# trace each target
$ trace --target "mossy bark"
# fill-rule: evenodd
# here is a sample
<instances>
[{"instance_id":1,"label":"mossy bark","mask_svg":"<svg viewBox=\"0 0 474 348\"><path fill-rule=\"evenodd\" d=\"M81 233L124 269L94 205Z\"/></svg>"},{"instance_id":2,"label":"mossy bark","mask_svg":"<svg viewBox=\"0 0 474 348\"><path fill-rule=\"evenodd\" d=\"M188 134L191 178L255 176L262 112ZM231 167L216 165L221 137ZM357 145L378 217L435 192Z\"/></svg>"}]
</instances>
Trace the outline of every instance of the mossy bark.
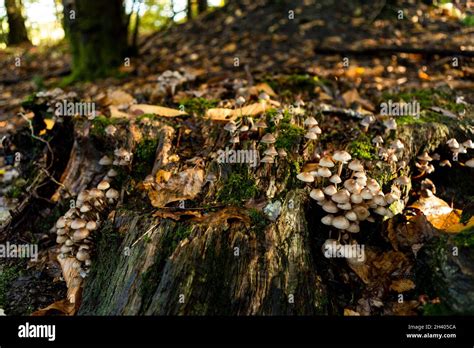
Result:
<instances>
[{"instance_id":1,"label":"mossy bark","mask_svg":"<svg viewBox=\"0 0 474 348\"><path fill-rule=\"evenodd\" d=\"M90 80L95 78L107 76L109 74L122 63L127 49L127 24L123 1L121 0L100 1L88 0L76 0L74 1L64 1L64 26L70 45L73 58L73 73L71 77L74 80Z\"/></svg>"},{"instance_id":2,"label":"mossy bark","mask_svg":"<svg viewBox=\"0 0 474 348\"><path fill-rule=\"evenodd\" d=\"M21 0L5 0L5 6L7 14L9 29L8 36L7 40L9 45L15 45L27 42L29 42L25 25L25 21L22 12L22 4Z\"/></svg>"}]
</instances>

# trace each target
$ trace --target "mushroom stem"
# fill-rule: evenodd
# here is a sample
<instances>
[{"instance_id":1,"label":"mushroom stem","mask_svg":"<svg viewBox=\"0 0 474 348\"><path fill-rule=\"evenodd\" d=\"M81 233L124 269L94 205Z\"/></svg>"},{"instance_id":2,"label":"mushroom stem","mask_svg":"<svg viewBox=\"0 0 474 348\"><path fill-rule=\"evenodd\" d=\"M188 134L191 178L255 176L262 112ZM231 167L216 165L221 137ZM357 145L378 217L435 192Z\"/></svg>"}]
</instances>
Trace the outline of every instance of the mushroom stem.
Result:
<instances>
[{"instance_id":1,"label":"mushroom stem","mask_svg":"<svg viewBox=\"0 0 474 348\"><path fill-rule=\"evenodd\" d=\"M338 168L338 175L341 176L343 164L341 161Z\"/></svg>"}]
</instances>

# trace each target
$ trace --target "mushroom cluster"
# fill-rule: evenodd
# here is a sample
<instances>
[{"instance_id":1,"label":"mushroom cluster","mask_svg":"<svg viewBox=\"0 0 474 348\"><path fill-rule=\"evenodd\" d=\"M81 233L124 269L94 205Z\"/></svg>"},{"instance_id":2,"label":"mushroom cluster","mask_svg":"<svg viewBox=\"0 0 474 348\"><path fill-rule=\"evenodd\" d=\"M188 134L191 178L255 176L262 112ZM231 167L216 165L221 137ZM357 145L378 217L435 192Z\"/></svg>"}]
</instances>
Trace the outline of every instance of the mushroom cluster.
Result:
<instances>
[{"instance_id":1,"label":"mushroom cluster","mask_svg":"<svg viewBox=\"0 0 474 348\"><path fill-rule=\"evenodd\" d=\"M394 183L389 193L384 193L376 180L368 177L362 162L356 159L352 159L350 154L345 151L336 151L332 156L328 155L321 158L318 163L311 167L312 171L302 172L296 176L301 181L318 186L311 189L310 196L327 214L320 220L323 224L334 227L342 232L357 233L361 230L359 225L360 221L375 221L370 212L383 216L392 217L393 213L388 209L389 205L400 199L401 193L399 186L407 185L410 180L406 177L399 177Z\"/></svg>"},{"instance_id":2,"label":"mushroom cluster","mask_svg":"<svg viewBox=\"0 0 474 348\"><path fill-rule=\"evenodd\" d=\"M62 216L56 221L55 228L57 236L56 241L59 245L59 258L75 257L74 267L79 270L80 275L85 278L88 273L91 265L91 254L93 247L93 237L101 222L101 216L109 207L117 202L120 196L118 191L110 186L110 180L117 175L116 169L110 168L102 181L100 181L96 187L89 190L84 190L79 193L73 206ZM110 166L114 162L109 158L104 155L98 163L103 166Z\"/></svg>"}]
</instances>

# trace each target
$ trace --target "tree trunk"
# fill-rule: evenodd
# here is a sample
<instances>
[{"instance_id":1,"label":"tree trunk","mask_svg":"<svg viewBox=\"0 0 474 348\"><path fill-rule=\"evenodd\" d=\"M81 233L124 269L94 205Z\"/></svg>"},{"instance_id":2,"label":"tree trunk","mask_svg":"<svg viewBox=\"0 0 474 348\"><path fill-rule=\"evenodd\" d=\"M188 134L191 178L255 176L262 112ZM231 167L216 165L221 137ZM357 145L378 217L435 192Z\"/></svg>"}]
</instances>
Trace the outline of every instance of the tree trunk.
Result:
<instances>
[{"instance_id":1,"label":"tree trunk","mask_svg":"<svg viewBox=\"0 0 474 348\"><path fill-rule=\"evenodd\" d=\"M193 1L191 0L187 0L187 18L188 20L192 19L193 13Z\"/></svg>"},{"instance_id":2,"label":"tree trunk","mask_svg":"<svg viewBox=\"0 0 474 348\"><path fill-rule=\"evenodd\" d=\"M108 75L123 62L123 59L127 49L127 35L126 16L122 0L101 1L87 0L63 0L64 8L64 24L66 35L69 40L73 57L73 79L80 79L87 80Z\"/></svg>"},{"instance_id":3,"label":"tree trunk","mask_svg":"<svg viewBox=\"0 0 474 348\"><path fill-rule=\"evenodd\" d=\"M8 45L15 45L27 42L29 42L25 25L25 21L22 12L22 5L21 0L5 0L5 5L7 13L9 27L8 38Z\"/></svg>"},{"instance_id":4,"label":"tree trunk","mask_svg":"<svg viewBox=\"0 0 474 348\"><path fill-rule=\"evenodd\" d=\"M208 10L208 4L207 0L198 0L198 13L200 14Z\"/></svg>"}]
</instances>

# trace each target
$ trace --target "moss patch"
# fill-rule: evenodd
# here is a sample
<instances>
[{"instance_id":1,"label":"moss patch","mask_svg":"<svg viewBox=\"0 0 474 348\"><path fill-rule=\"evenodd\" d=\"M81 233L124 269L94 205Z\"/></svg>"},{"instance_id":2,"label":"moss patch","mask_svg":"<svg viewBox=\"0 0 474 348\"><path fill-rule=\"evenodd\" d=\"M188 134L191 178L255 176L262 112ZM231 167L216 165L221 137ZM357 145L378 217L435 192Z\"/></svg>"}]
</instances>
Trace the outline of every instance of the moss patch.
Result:
<instances>
[{"instance_id":1,"label":"moss patch","mask_svg":"<svg viewBox=\"0 0 474 348\"><path fill-rule=\"evenodd\" d=\"M303 138L304 134L304 129L298 126L291 123L290 120L291 119L289 113L285 113L284 117L281 121L279 125L280 132L277 139L275 144L276 148L282 148L289 152L293 152L297 149Z\"/></svg>"},{"instance_id":2,"label":"moss patch","mask_svg":"<svg viewBox=\"0 0 474 348\"><path fill-rule=\"evenodd\" d=\"M16 279L20 274L20 268L16 266L11 266L9 267L5 265L3 265L0 272L0 307L2 307L3 308L6 304L7 293L12 281Z\"/></svg>"},{"instance_id":3,"label":"moss patch","mask_svg":"<svg viewBox=\"0 0 474 348\"><path fill-rule=\"evenodd\" d=\"M194 98L190 98L188 99L184 99L180 101L180 105L184 106L184 111L189 114L195 114L199 116L203 116L207 110L211 108L215 108L218 104L218 99Z\"/></svg>"},{"instance_id":4,"label":"moss patch","mask_svg":"<svg viewBox=\"0 0 474 348\"><path fill-rule=\"evenodd\" d=\"M134 155L133 164L133 171L134 177L141 180L145 178L152 170L155 158L156 150L158 143L158 139L145 139L138 144Z\"/></svg>"},{"instance_id":5,"label":"moss patch","mask_svg":"<svg viewBox=\"0 0 474 348\"><path fill-rule=\"evenodd\" d=\"M365 160L372 160L376 158L376 149L371 142L368 136L362 134L355 140L348 144L348 150L352 157Z\"/></svg>"},{"instance_id":6,"label":"moss patch","mask_svg":"<svg viewBox=\"0 0 474 348\"><path fill-rule=\"evenodd\" d=\"M238 204L251 198L255 197L259 191L255 181L244 169L240 171L231 173L224 184L224 186L217 192L216 199L220 202L227 204Z\"/></svg>"}]
</instances>

